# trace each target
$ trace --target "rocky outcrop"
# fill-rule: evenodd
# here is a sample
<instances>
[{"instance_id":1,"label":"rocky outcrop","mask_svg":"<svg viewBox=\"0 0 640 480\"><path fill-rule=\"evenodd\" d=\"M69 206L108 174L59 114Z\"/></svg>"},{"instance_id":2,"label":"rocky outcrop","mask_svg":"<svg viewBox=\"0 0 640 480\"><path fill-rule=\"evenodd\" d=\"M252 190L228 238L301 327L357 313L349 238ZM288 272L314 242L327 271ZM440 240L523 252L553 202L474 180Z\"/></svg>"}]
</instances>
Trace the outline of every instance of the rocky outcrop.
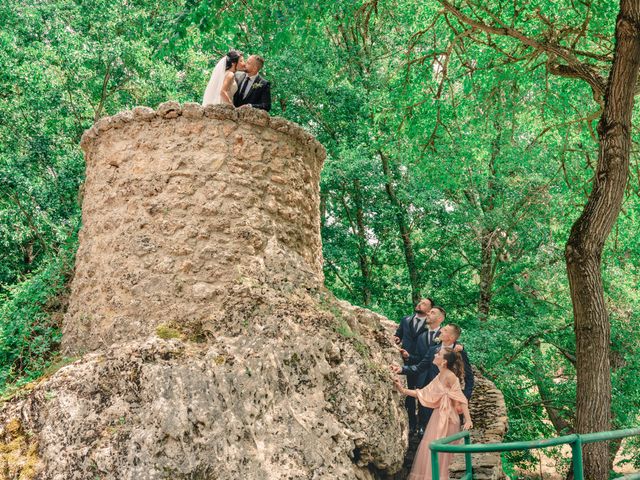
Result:
<instances>
[{"instance_id":1,"label":"rocky outcrop","mask_svg":"<svg viewBox=\"0 0 640 480\"><path fill-rule=\"evenodd\" d=\"M69 479L170 479L371 478L395 468L403 452L401 424L395 401L388 387L381 390L386 375L364 364L347 339L344 346L310 339L303 341L304 351L285 345L290 336L264 344L257 335L225 337L207 344L171 339L154 338L117 344L103 351L90 354L43 382L25 400L11 404L2 414L18 430L31 432L13 457L23 458L31 445L37 444L38 469L31 465L33 475L18 478ZM283 327L295 328L295 323L285 321ZM335 362L350 362L349 367ZM357 371L369 367L371 372Z\"/></svg>"},{"instance_id":2,"label":"rocky outcrop","mask_svg":"<svg viewBox=\"0 0 640 480\"><path fill-rule=\"evenodd\" d=\"M63 351L78 360L28 388L0 409L0 472L4 478L52 480L100 479L137 480L176 479L392 479L402 468L407 428L401 397L392 390L388 365L398 360L396 348L389 341L393 325L383 317L336 299L323 285L317 185L325 153L322 145L298 126L255 109L169 103L153 109L142 107L101 120L82 136L87 165L83 205L83 223L68 313L64 322Z\"/></svg>"},{"instance_id":3,"label":"rocky outcrop","mask_svg":"<svg viewBox=\"0 0 640 480\"><path fill-rule=\"evenodd\" d=\"M67 354L84 355L3 408L0 417L6 447L0 451L0 467L8 478L69 479L364 479L383 478L401 468L404 451L402 436L407 427L399 396L392 391L387 365L396 358L381 316L337 300L323 286L318 201L318 183L325 149L296 125L257 110L167 103L154 110L142 107L99 121L81 140L88 162L83 204L83 224L69 309L64 326L63 348ZM9 460L30 453L22 468Z\"/></svg>"}]
</instances>

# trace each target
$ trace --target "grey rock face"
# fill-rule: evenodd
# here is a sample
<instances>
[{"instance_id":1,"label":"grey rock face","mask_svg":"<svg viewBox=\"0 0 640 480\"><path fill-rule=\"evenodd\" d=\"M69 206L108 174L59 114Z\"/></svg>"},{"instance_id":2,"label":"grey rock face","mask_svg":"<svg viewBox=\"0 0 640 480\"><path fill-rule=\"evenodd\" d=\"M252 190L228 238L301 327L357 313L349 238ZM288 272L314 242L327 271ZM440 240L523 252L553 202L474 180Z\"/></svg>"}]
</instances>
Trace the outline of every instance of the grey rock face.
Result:
<instances>
[{"instance_id":1,"label":"grey rock face","mask_svg":"<svg viewBox=\"0 0 640 480\"><path fill-rule=\"evenodd\" d=\"M298 126L250 109L168 103L155 110L141 107L97 122L82 138L88 167L83 202L83 223L69 310L65 318L63 346L66 353L82 356L7 405L0 412L4 450L0 449L0 462L9 478L70 479L364 479L379 478L400 469L404 453L405 416L399 396L393 393L386 368L396 357L383 317L336 300L323 286L317 186L325 153L323 147ZM21 457L21 465L8 460Z\"/></svg>"},{"instance_id":2,"label":"grey rock face","mask_svg":"<svg viewBox=\"0 0 640 480\"><path fill-rule=\"evenodd\" d=\"M99 121L81 139L88 167L83 202L83 223L69 309L64 322L63 350L79 359L25 390L0 408L0 477L47 480L274 479L391 479L402 468L408 432L402 398L393 392L388 365L400 359L389 339L395 325L379 315L338 300L323 287L319 213L319 175L325 155L324 148L299 126L256 110L168 102L155 110L143 106Z\"/></svg>"},{"instance_id":3,"label":"grey rock face","mask_svg":"<svg viewBox=\"0 0 640 480\"><path fill-rule=\"evenodd\" d=\"M351 342L322 341L310 330L301 348L294 345L291 332L304 333L296 318L282 319L270 328L248 328L237 336L221 336L215 341L201 344L175 339L164 340L157 337L114 345L104 350L86 355L82 360L63 368L36 388L26 399L4 408L3 419L19 421L38 443L37 479L74 479L107 478L129 479L206 478L214 479L327 478L374 478L372 471L396 470L403 455L402 414L382 372L364 363Z\"/></svg>"}]
</instances>

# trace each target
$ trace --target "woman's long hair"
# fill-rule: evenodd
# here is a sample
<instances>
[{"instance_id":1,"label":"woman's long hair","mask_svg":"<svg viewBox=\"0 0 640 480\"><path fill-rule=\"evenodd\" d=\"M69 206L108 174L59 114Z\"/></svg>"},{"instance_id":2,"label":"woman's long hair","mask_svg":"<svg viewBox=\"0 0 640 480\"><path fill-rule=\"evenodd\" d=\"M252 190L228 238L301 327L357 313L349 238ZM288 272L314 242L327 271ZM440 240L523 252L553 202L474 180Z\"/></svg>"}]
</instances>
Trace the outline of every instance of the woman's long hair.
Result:
<instances>
[{"instance_id":1,"label":"woman's long hair","mask_svg":"<svg viewBox=\"0 0 640 480\"><path fill-rule=\"evenodd\" d=\"M231 50L227 53L226 58L226 70L229 70L232 66L233 64L237 64L239 60L242 55L242 52L235 50Z\"/></svg>"},{"instance_id":2,"label":"woman's long hair","mask_svg":"<svg viewBox=\"0 0 640 480\"><path fill-rule=\"evenodd\" d=\"M462 385L464 381L464 365L461 354L457 352L450 348L446 347L444 350L443 359L445 360L447 368L453 372L459 379Z\"/></svg>"}]
</instances>

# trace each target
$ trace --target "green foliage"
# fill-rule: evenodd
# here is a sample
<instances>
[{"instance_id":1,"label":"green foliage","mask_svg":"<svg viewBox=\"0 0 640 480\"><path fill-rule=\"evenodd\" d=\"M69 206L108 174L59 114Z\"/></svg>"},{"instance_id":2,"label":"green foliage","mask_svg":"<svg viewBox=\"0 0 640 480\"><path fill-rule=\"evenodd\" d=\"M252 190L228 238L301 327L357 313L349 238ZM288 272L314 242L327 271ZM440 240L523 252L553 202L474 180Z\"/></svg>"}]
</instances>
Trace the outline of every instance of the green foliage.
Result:
<instances>
[{"instance_id":1,"label":"green foliage","mask_svg":"<svg viewBox=\"0 0 640 480\"><path fill-rule=\"evenodd\" d=\"M129 4L108 0L97 2L60 1L28 3L11 0L0 5L0 107L0 393L11 384L22 384L40 375L54 356L60 340L60 324L64 305L54 306L65 297L65 281L72 269L80 221L79 190L84 178L84 164L79 146L80 135L99 117L141 104L156 104L169 98L196 100L207 73L207 55L193 53L163 58L156 53L174 27L174 20L183 10L183 2L136 2Z\"/></svg>"},{"instance_id":2,"label":"green foliage","mask_svg":"<svg viewBox=\"0 0 640 480\"><path fill-rule=\"evenodd\" d=\"M75 1L25 2L10 0L0 5L0 184L0 318L2 322L0 391L7 382L24 382L42 372L59 340L59 321L51 321L50 302L62 297L80 217L78 198L84 167L77 141L96 118L141 104L155 105L164 100L199 101L214 62L231 47L266 57L264 75L273 83L273 112L303 125L326 146L328 154L321 180L323 253L327 286L339 297L398 319L412 310L406 243L410 243L415 259L417 288L447 308L448 318L464 327L463 341L473 361L505 393L510 419L509 439L531 439L552 436L572 426L575 409L574 340L571 305L564 266L564 243L591 187L598 147L594 132L599 107L586 83L552 75L546 69L550 58L535 55L512 39L466 31L435 1L372 1L252 0L237 3L214 0ZM616 427L637 425L640 402L639 318L640 238L636 233L640 211L638 152L639 131L633 128L632 176L621 214L606 247L603 264L606 297L612 320L613 415ZM553 24L562 35L555 40L582 53L604 77L609 67L617 3L535 1L522 4L516 17L502 2L490 0L474 11L488 18L487 8L530 37L545 40ZM506 457L506 469L536 464L536 457L512 454ZM631 462L640 463L640 454L630 441ZM491 294L482 313L482 292ZM401 220L408 226L406 239L400 233Z\"/></svg>"},{"instance_id":3,"label":"green foliage","mask_svg":"<svg viewBox=\"0 0 640 480\"><path fill-rule=\"evenodd\" d=\"M14 386L26 383L42 375L55 359L61 337L61 320L67 293L67 282L73 267L73 245L68 245L57 254L44 261L36 271L19 283L9 288L0 298L0 393L10 385Z\"/></svg>"}]
</instances>

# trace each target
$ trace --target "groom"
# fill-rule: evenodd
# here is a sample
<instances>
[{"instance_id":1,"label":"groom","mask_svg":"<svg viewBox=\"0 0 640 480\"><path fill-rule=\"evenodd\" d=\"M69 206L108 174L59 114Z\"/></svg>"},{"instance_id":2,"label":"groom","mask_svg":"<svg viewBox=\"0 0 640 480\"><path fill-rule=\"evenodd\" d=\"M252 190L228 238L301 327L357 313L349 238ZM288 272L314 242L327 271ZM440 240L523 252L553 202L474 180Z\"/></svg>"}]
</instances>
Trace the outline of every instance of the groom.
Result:
<instances>
[{"instance_id":1,"label":"groom","mask_svg":"<svg viewBox=\"0 0 640 480\"><path fill-rule=\"evenodd\" d=\"M246 62L245 71L236 73L236 81L238 85L238 89L233 98L233 103L236 108L244 105L248 105L268 111L271 109L271 102L270 83L258 74L264 64L263 58L257 55L251 55Z\"/></svg>"}]
</instances>

